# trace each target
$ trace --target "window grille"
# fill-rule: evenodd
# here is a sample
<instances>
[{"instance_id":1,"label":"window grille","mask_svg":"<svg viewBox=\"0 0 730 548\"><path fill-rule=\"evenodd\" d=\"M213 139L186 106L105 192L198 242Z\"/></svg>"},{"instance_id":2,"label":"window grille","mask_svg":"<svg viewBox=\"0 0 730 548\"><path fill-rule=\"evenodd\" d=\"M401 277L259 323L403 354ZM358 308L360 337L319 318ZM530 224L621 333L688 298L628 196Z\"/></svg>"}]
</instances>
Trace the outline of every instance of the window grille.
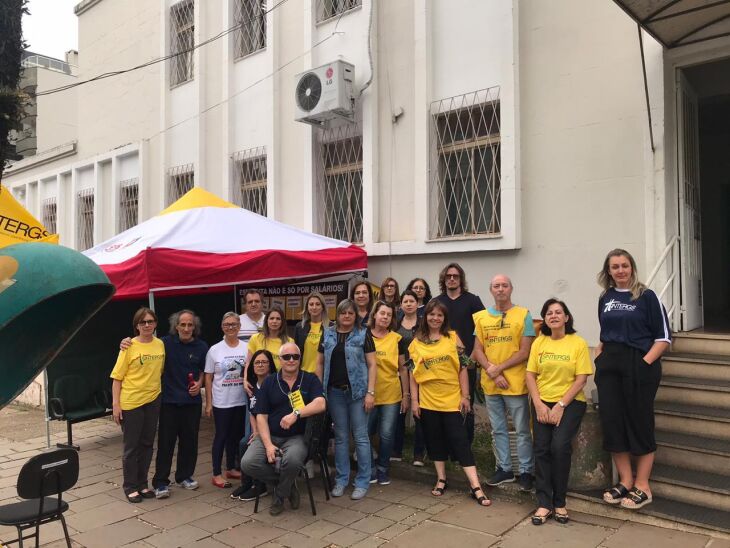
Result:
<instances>
[{"instance_id":1,"label":"window grille","mask_svg":"<svg viewBox=\"0 0 730 548\"><path fill-rule=\"evenodd\" d=\"M363 243L363 186L362 182L363 160L362 138L360 124L348 123L341 126L323 130L320 143L320 171L317 182L318 218L318 231L326 236L355 243Z\"/></svg>"},{"instance_id":2,"label":"window grille","mask_svg":"<svg viewBox=\"0 0 730 548\"><path fill-rule=\"evenodd\" d=\"M120 181L119 186L119 208L118 227L119 233L138 225L138 201L139 195L138 178L131 179Z\"/></svg>"},{"instance_id":3,"label":"window grille","mask_svg":"<svg viewBox=\"0 0 730 548\"><path fill-rule=\"evenodd\" d=\"M81 190L77 194L77 207L76 238L78 250L82 251L93 247L94 239L94 192L93 188L89 188Z\"/></svg>"},{"instance_id":4,"label":"window grille","mask_svg":"<svg viewBox=\"0 0 730 548\"><path fill-rule=\"evenodd\" d=\"M328 19L336 17L345 12L360 6L362 5L362 0L316 0L317 4L317 22L325 21Z\"/></svg>"},{"instance_id":5,"label":"window grille","mask_svg":"<svg viewBox=\"0 0 730 548\"><path fill-rule=\"evenodd\" d=\"M42 201L42 221L43 225L49 234L57 234L57 200L55 196Z\"/></svg>"},{"instance_id":6,"label":"window grille","mask_svg":"<svg viewBox=\"0 0 730 548\"><path fill-rule=\"evenodd\" d=\"M241 207L263 216L267 216L267 163L265 147L259 147L237 152L233 154L234 183L232 200Z\"/></svg>"},{"instance_id":7,"label":"window grille","mask_svg":"<svg viewBox=\"0 0 730 548\"><path fill-rule=\"evenodd\" d=\"M235 35L235 58L240 58L266 48L266 0L234 0L234 18L237 28Z\"/></svg>"},{"instance_id":8,"label":"window grille","mask_svg":"<svg viewBox=\"0 0 730 548\"><path fill-rule=\"evenodd\" d=\"M171 64L170 85L173 87L193 79L193 49L195 44L194 31L194 0L184 0L170 7L170 54L174 57L170 58Z\"/></svg>"},{"instance_id":9,"label":"window grille","mask_svg":"<svg viewBox=\"0 0 730 548\"><path fill-rule=\"evenodd\" d=\"M168 176L166 198L166 203L168 206L176 201L186 193L194 188L194 167L192 163L171 168L168 171Z\"/></svg>"},{"instance_id":10,"label":"window grille","mask_svg":"<svg viewBox=\"0 0 730 548\"><path fill-rule=\"evenodd\" d=\"M431 173L429 219L430 234L431 238L442 238L500 233L500 199L501 187L500 164L500 112L499 87L494 87L438 101L431 104Z\"/></svg>"}]
</instances>

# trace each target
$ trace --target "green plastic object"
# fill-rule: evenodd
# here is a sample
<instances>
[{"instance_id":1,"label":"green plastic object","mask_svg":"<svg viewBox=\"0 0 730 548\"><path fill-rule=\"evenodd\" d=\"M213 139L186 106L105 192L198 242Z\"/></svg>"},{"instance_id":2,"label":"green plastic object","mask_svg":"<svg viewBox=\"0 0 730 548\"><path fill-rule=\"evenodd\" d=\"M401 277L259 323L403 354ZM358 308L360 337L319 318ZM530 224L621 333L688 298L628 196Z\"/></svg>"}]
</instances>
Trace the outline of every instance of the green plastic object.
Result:
<instances>
[{"instance_id":1,"label":"green plastic object","mask_svg":"<svg viewBox=\"0 0 730 548\"><path fill-rule=\"evenodd\" d=\"M92 261L80 253L62 246L42 243L23 243L0 249L0 410L20 394L38 374L42 372L85 323L89 321L114 294L114 287L101 269Z\"/></svg>"}]
</instances>

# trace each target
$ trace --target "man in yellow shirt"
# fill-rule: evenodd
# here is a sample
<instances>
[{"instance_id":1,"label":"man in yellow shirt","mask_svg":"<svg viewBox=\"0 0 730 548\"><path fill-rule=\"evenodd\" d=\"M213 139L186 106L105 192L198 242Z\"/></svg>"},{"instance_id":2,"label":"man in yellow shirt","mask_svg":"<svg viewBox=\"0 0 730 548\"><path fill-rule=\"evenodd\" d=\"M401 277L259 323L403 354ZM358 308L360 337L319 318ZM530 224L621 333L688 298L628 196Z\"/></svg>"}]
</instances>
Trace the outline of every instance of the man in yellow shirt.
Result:
<instances>
[{"instance_id":1,"label":"man in yellow shirt","mask_svg":"<svg viewBox=\"0 0 730 548\"><path fill-rule=\"evenodd\" d=\"M492 486L515 481L510 451L507 412L511 416L517 435L517 448L519 463L519 481L521 490L530 491L533 486L533 472L534 464L529 414L528 392L525 381L527 362L535 334L531 315L526 308L514 305L511 300L513 286L509 277L500 274L493 277L490 284L490 291L494 299L494 306L473 314L476 335L473 357L483 369L481 382L486 398L486 404L491 424L497 469L487 483Z\"/></svg>"}]
</instances>

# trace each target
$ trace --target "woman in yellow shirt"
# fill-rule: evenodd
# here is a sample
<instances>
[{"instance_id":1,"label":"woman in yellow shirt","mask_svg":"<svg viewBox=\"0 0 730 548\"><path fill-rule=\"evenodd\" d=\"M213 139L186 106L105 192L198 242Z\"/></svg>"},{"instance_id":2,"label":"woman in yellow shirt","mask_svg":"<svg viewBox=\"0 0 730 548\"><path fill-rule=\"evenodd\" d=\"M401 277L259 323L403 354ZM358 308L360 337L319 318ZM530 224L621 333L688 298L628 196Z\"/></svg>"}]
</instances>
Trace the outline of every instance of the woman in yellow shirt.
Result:
<instances>
[{"instance_id":1,"label":"woman in yellow shirt","mask_svg":"<svg viewBox=\"0 0 730 548\"><path fill-rule=\"evenodd\" d=\"M377 368L374 409L369 413L368 426L370 436L379 434L379 447L377 459L372 459L370 483L385 485L390 484L389 474L390 458L394 444L396 427L399 414L405 413L408 408L410 393L407 371L405 367L405 354L407 350L404 345L402 336L394 331L396 325L394 304L378 301L373 308L369 320L369 327L374 342Z\"/></svg>"},{"instance_id":2,"label":"woman in yellow shirt","mask_svg":"<svg viewBox=\"0 0 730 548\"><path fill-rule=\"evenodd\" d=\"M467 371L460 363L458 348L463 346L455 332L449 330L448 311L440 301L434 299L425 306L423 322L419 326L408 350L413 364L413 372L410 380L413 417L420 418L425 438L427 451L434 464L437 475L437 482L431 493L435 497L442 496L448 485L446 479L445 462L449 455L455 456L462 466L471 488L471 495L480 506L489 506L491 502L484 493L480 484L465 425L465 416L471 409Z\"/></svg>"},{"instance_id":3,"label":"woman in yellow shirt","mask_svg":"<svg viewBox=\"0 0 730 548\"><path fill-rule=\"evenodd\" d=\"M564 302L550 298L544 304L541 311L542 320L541 334L532 345L527 367L526 382L532 402L533 436L538 507L532 517L532 524L541 525L554 514L558 523L566 523L570 520L566 507L566 495L571 463L572 441L577 433L586 408L585 398L583 391L587 378L593 371L586 341L576 334L573 324L573 318Z\"/></svg>"},{"instance_id":4,"label":"woman in yellow shirt","mask_svg":"<svg viewBox=\"0 0 730 548\"><path fill-rule=\"evenodd\" d=\"M164 342L154 336L158 318L150 308L142 307L133 316L133 328L138 335L131 340L131 344L126 350L120 350L117 361L110 376L113 380L112 387L114 421L121 426L123 433L123 489L128 501L132 503L141 502L143 498L154 498L155 494L148 486L148 474L151 461L160 408L161 379L165 358Z\"/></svg>"},{"instance_id":5,"label":"woman in yellow shirt","mask_svg":"<svg viewBox=\"0 0 730 548\"><path fill-rule=\"evenodd\" d=\"M288 342L295 342L286 334L286 325L284 319L284 313L281 307L274 305L267 313L264 319L262 332L252 336L248 344L248 355L250 356L259 350L268 350L274 357L276 369L279 370L281 366L279 360L279 350L282 345Z\"/></svg>"},{"instance_id":6,"label":"woman in yellow shirt","mask_svg":"<svg viewBox=\"0 0 730 548\"><path fill-rule=\"evenodd\" d=\"M318 292L312 292L305 298L305 304L302 314L302 319L295 327L294 341L300 349L302 357L301 360L301 369L311 373L315 373L318 354L318 350L323 330L329 326L330 322L324 296Z\"/></svg>"}]
</instances>

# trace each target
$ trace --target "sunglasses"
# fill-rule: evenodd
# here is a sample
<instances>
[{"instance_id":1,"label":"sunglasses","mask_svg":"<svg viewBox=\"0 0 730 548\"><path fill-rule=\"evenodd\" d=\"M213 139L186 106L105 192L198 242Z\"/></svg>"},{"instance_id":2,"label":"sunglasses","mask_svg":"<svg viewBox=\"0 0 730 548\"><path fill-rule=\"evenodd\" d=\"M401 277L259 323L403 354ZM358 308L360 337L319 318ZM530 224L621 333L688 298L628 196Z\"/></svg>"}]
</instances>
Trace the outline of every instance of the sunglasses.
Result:
<instances>
[{"instance_id":1,"label":"sunglasses","mask_svg":"<svg viewBox=\"0 0 730 548\"><path fill-rule=\"evenodd\" d=\"M300 360L301 356L300 354L284 354L279 356L282 361L296 361Z\"/></svg>"},{"instance_id":2,"label":"sunglasses","mask_svg":"<svg viewBox=\"0 0 730 548\"><path fill-rule=\"evenodd\" d=\"M138 322L138 325L152 325L156 324L156 320L142 320Z\"/></svg>"},{"instance_id":3,"label":"sunglasses","mask_svg":"<svg viewBox=\"0 0 730 548\"><path fill-rule=\"evenodd\" d=\"M450 279L458 279L461 277L460 274L447 274L446 273L445 278Z\"/></svg>"}]
</instances>

